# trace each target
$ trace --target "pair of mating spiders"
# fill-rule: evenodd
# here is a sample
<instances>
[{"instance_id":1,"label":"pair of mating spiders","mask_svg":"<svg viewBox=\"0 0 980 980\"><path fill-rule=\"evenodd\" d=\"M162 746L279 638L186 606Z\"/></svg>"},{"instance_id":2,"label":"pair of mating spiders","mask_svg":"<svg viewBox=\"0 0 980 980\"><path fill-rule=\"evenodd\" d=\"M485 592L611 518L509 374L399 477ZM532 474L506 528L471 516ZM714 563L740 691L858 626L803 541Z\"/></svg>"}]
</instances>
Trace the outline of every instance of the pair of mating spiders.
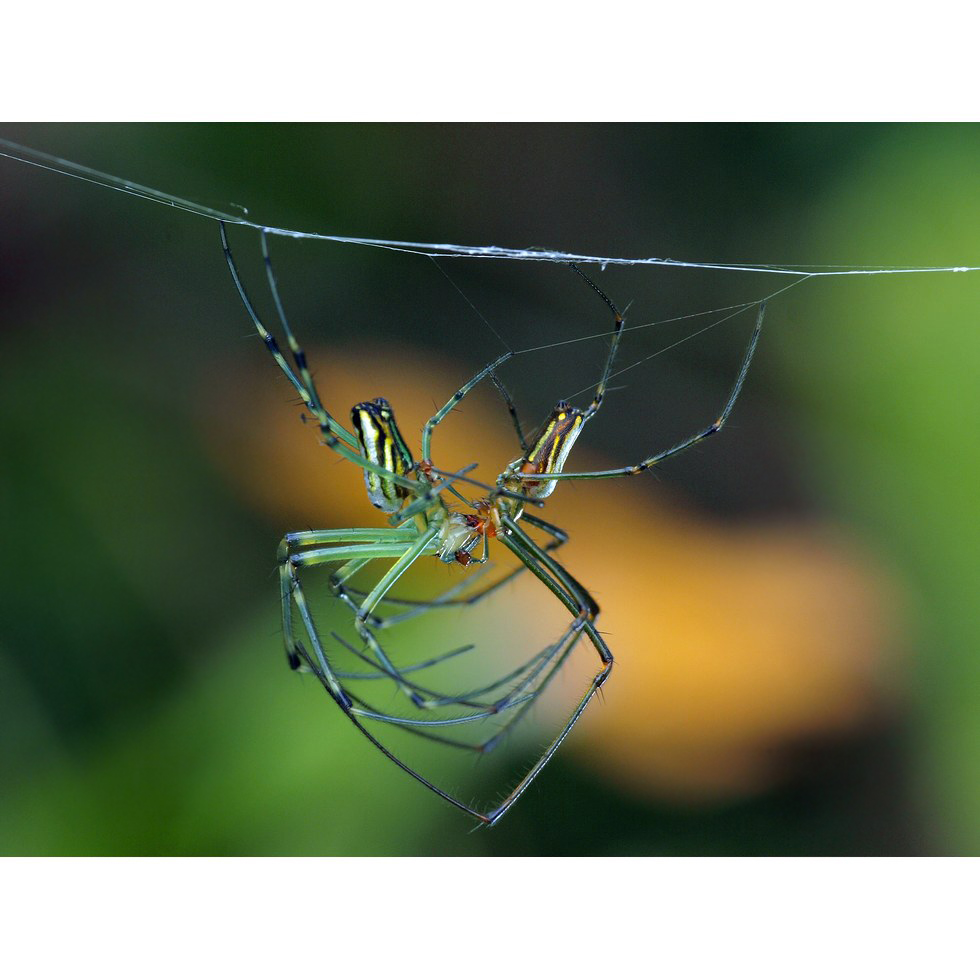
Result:
<instances>
[{"instance_id":1,"label":"pair of mating spiders","mask_svg":"<svg viewBox=\"0 0 980 980\"><path fill-rule=\"evenodd\" d=\"M500 820L544 768L611 673L614 658L595 625L600 608L589 593L552 555L567 539L566 532L529 512L542 506L561 480L603 479L635 475L703 441L723 428L739 395L758 342L765 309L763 302L729 397L716 420L692 436L631 466L591 472L563 472L568 456L586 424L601 407L623 333L624 319L614 304L578 267L571 266L610 308L615 320L604 370L589 406L583 410L560 401L531 440L525 438L513 400L494 372L514 354L507 351L468 380L423 426L420 461L415 461L398 428L392 409L384 397L356 404L351 412L354 434L338 423L325 407L284 311L263 230L260 237L268 284L290 352L292 366L262 322L246 292L221 221L221 243L236 289L260 337L318 426L325 445L363 470L369 500L388 517L388 527L312 530L285 534L278 551L284 641L289 666L312 672L352 723L392 762L443 799L490 827ZM567 609L572 618L560 637L506 675L464 694L445 694L418 683L414 676L473 649L468 646L413 664L395 666L377 637L384 629L432 610L477 603L527 568ZM584 635L598 654L599 667L568 720L520 781L497 806L483 813L439 787L394 754L364 724L373 721L397 726L445 745L480 753L490 752L542 694ZM505 401L522 451L490 487L466 475L476 463L452 473L436 469L430 457L434 428L484 379L493 382ZM397 599L391 592L394 585L421 556L431 556L465 567L487 564L491 537L512 552L521 564L509 573L459 599L459 585L427 602ZM333 636L372 670L355 674L332 666L306 600L299 572L318 566L337 566L329 578L331 593L351 609L363 651ZM378 711L342 683L354 679L391 681L416 711L415 717ZM504 722L491 738L473 743L444 736L441 730L496 717ZM367 593L348 584L363 568L379 559L393 562ZM463 496L456 484L478 485L487 495L474 502ZM550 539L542 546L524 530L525 525L544 533ZM382 616L376 612L382 603L405 607L398 613ZM449 717L427 717L448 706L466 713ZM297 638L295 616L308 644Z\"/></svg>"}]
</instances>

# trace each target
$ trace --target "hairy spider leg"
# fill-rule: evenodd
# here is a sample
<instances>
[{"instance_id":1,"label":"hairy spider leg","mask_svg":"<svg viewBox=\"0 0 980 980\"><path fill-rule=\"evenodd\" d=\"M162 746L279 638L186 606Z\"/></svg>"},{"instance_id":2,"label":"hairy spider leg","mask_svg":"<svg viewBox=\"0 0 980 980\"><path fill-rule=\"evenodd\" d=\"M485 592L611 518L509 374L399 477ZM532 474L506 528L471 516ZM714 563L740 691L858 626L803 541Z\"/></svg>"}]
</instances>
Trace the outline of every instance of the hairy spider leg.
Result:
<instances>
[{"instance_id":1,"label":"hairy spider leg","mask_svg":"<svg viewBox=\"0 0 980 980\"><path fill-rule=\"evenodd\" d=\"M513 351L507 351L478 372L453 394L443 407L436 412L426 423L423 429L421 448L423 460L431 460L431 439L433 430L483 379L494 376L494 371L513 356Z\"/></svg>"},{"instance_id":2,"label":"hairy spider leg","mask_svg":"<svg viewBox=\"0 0 980 980\"><path fill-rule=\"evenodd\" d=\"M368 562L384 557L392 557L405 544L412 544L412 530L406 528L392 531L376 529L342 529L326 531L294 532L285 536L280 547L280 563L283 569L282 587L284 631L290 664L298 666L291 644L293 634L289 597L298 585L298 568L349 559L343 568L361 568ZM405 668L395 669L371 632L359 627L359 633L377 659L373 660L351 646L339 636L334 637L357 656L379 670L371 678L387 677L397 682L418 708L432 708L458 705L486 709L492 713L501 712L524 700L522 696L533 684L565 639L537 654L516 669L484 686L462 694L446 695L415 683L409 685L404 681ZM397 577L425 549L417 543L404 553L386 578L381 579L373 591L382 599ZM551 533L553 539L544 546L545 551L553 550L568 540L561 529L532 517L531 522ZM472 701L515 681L519 681L508 693L491 704ZM471 603L499 587L523 569L523 565L491 585L480 596L468 597ZM342 547L317 548L304 552L296 552L295 548L343 542ZM433 665L472 648L464 648L433 660L425 666ZM377 712L379 719L411 724L408 720L386 715L383 719ZM369 604L370 595L356 610L360 614ZM337 594L337 583L331 582L332 590ZM486 745L473 747L486 750ZM535 688L532 698L540 692Z\"/></svg>"},{"instance_id":3,"label":"hairy spider leg","mask_svg":"<svg viewBox=\"0 0 980 980\"><path fill-rule=\"evenodd\" d=\"M280 369L294 388L318 426L325 445L363 469L408 491L418 498L415 513L420 512L436 500L441 487L394 473L360 453L357 439L326 410L308 368L305 354L299 345L285 317L267 245L264 246L264 257L270 288L300 376L289 366L275 338L262 323L246 291L230 247L224 222L218 222L224 256L239 296L257 332ZM457 474L458 479L489 491L493 488L482 482Z\"/></svg>"},{"instance_id":4,"label":"hairy spider leg","mask_svg":"<svg viewBox=\"0 0 980 980\"><path fill-rule=\"evenodd\" d=\"M373 656L358 650L341 637L332 634L338 642L376 670L369 675L350 675L364 679L388 678L396 682L417 708L424 710L452 706L462 706L483 710L483 714L465 719L472 720L498 713L510 707L517 697L530 687L536 675L533 670L544 654L537 654L525 664L508 674L472 691L450 695L406 680L404 675L445 661L473 649L472 644L420 664L411 665L409 669L395 668L372 632L363 627L357 631ZM282 571L282 591L284 632L292 630L290 598L300 587L298 569L339 560L346 554L370 552L370 560L380 557L390 557L394 547L375 545L321 549L297 555L296 560L287 562ZM528 676L506 695L492 702L473 700L500 688L529 672ZM395 716L379 716L379 720L388 720L403 724L424 724ZM296 663L291 631L287 643L287 657L292 653L291 665ZM446 722L423 722L437 726ZM307 562L300 560L312 556Z\"/></svg>"},{"instance_id":5,"label":"hairy spider leg","mask_svg":"<svg viewBox=\"0 0 980 980\"><path fill-rule=\"evenodd\" d=\"M501 803L487 814L489 827L497 823L517 801L544 768L573 728L592 699L611 674L614 662L613 655L595 627L595 621L599 613L599 606L588 592L566 569L525 534L514 519L504 516L504 522L511 534L500 538L576 617L572 625L576 632L580 630L586 634L599 656L601 667L594 676L581 700L575 707L565 724L532 767ZM556 674L574 646L574 641L557 662L546 679L545 684Z\"/></svg>"},{"instance_id":6,"label":"hairy spider leg","mask_svg":"<svg viewBox=\"0 0 980 980\"><path fill-rule=\"evenodd\" d=\"M550 645L507 674L481 687L457 694L449 695L419 685L415 689L429 695L427 702L421 708L467 707L480 710L480 715L459 717L436 721L412 719L386 714L382 715L372 708L374 718L406 726L437 727L455 724L465 721L481 720L501 714L515 705L536 698L540 692L537 688L531 690L541 672L567 637L563 637L561 641ZM518 681L507 693L493 701L475 700L497 690L514 681ZM340 643L357 657L372 665L374 661L339 637ZM383 671L371 678L385 677L394 679L391 673ZM446 654L437 659L441 662L447 659Z\"/></svg>"},{"instance_id":7,"label":"hairy spider leg","mask_svg":"<svg viewBox=\"0 0 980 980\"><path fill-rule=\"evenodd\" d=\"M438 728L458 725L486 719L497 715L502 711L534 698L537 692L523 693L529 685L524 683L518 692L491 704L470 702L459 696L445 699L445 705L457 705L480 709L475 713L455 717L429 720L399 716L380 712L370 706L361 698L345 690L337 680L342 674L326 667L327 661L318 634L309 636L321 666L334 681L326 685L338 703L361 704L362 709L353 709L356 714L369 719L415 728ZM311 662L303 647L293 636L290 600L295 603L307 628L312 621L298 573L298 563L285 562L282 573L285 628L289 630L289 642L294 653L324 679ZM313 564L342 559L346 554L371 552L373 557L390 557L395 551L395 546L384 546L375 543L318 549ZM473 646L467 646L410 667L419 670L470 650ZM346 648L373 666L377 664L337 635L331 634ZM488 686L485 690L493 690L527 668L523 667ZM378 674L365 675L370 678L387 677L396 679L400 676L383 667ZM532 667L541 655L537 655L529 662ZM445 697L437 692L430 692L440 698Z\"/></svg>"},{"instance_id":8,"label":"hairy spider leg","mask_svg":"<svg viewBox=\"0 0 980 980\"><path fill-rule=\"evenodd\" d=\"M279 367L297 392L306 407L316 420L325 444L340 455L364 469L411 492L416 496L434 500L438 492L428 484L394 473L366 458L359 452L356 438L335 420L322 406L322 402L315 386L309 390L289 365L282 353L276 340L263 324L246 292L229 245L224 222L219 222L222 247L235 286L256 330ZM296 344L296 348L303 367L312 384L312 378L305 366L305 356Z\"/></svg>"},{"instance_id":9,"label":"hairy spider leg","mask_svg":"<svg viewBox=\"0 0 980 980\"><path fill-rule=\"evenodd\" d=\"M520 529L514 520L504 518L512 535L501 539L521 560L576 616L559 640L519 669L534 668L533 672L498 705L502 708L519 708L495 734L481 743L464 742L431 732L433 725L378 712L368 707L358 698L353 698L363 709L351 709L362 717L408 727L413 733L449 746L488 754L522 718L559 672L583 634L589 637L599 656L602 665L566 723L528 772L500 804L485 815L487 824L492 825L500 820L547 764L574 726L595 694L605 682L612 670L613 657L594 624L599 611L597 603L579 582ZM449 725L487 718L486 713L449 720ZM551 663L551 667L530 693L523 693ZM459 801L440 791L441 796L458 805ZM460 808L472 813L472 809L464 805Z\"/></svg>"},{"instance_id":10,"label":"hairy spider leg","mask_svg":"<svg viewBox=\"0 0 980 980\"><path fill-rule=\"evenodd\" d=\"M601 406L621 340L625 323L624 317L608 296L583 272L574 263L570 263L570 267L593 289L612 311L615 324L603 373L591 403L584 413L582 420L583 424L596 414Z\"/></svg>"},{"instance_id":11,"label":"hairy spider leg","mask_svg":"<svg viewBox=\"0 0 980 980\"><path fill-rule=\"evenodd\" d=\"M432 729L464 724L491 718L498 714L497 710L480 711L450 719L430 720L404 718L375 711L345 690L329 664L295 569L288 562L284 567L290 582L285 588L295 603L313 651L312 656L299 641L293 640L295 653L308 667L355 726L386 757L406 773L447 802L486 825L495 824L517 800L545 766L578 719L611 670L612 656L593 624L598 607L581 585L517 527L516 523L509 521L518 540L504 539L531 571L576 615L576 619L563 636L570 638L545 680L535 691L513 699L507 707L518 707L530 703L557 672L583 631L596 648L604 665L566 724L535 764L501 803L488 813L482 813L444 790L400 759L362 723L361 719L391 723L452 746L488 752L498 744L503 732L499 732L483 745L474 746L437 735ZM507 730L523 716L522 710L506 725Z\"/></svg>"},{"instance_id":12,"label":"hairy spider leg","mask_svg":"<svg viewBox=\"0 0 980 980\"><path fill-rule=\"evenodd\" d=\"M375 668L379 675L392 679L417 708L426 709L457 704L496 712L507 706L505 698L491 704L470 700L485 690L480 688L474 695L447 695L407 680L402 669L395 667L367 623L369 611L420 556L434 553L433 543L439 528L434 526L421 535L409 529L345 529L291 533L284 536L279 549L280 579L284 641L289 664L294 670L300 666L294 638L291 601L301 589L299 569L345 562L344 568L354 565L359 568L368 562L386 558L397 558L395 562L356 609L355 624L359 635L373 656L354 650L344 640L339 640L362 659ZM510 680L509 676L497 680L484 689L490 691ZM331 591L339 597L339 585L330 580ZM437 658L433 663L441 662L444 658Z\"/></svg>"},{"instance_id":13,"label":"hairy spider leg","mask_svg":"<svg viewBox=\"0 0 980 980\"><path fill-rule=\"evenodd\" d=\"M454 393L443 407L430 418L423 429L422 444L422 459L428 461L431 457L431 438L433 429L484 379L490 379L502 396L508 409L523 452L527 453L527 442L521 426L515 404L508 391L495 373L497 368L514 356L514 352L509 350L482 369ZM592 417L601 405L621 339L624 325L624 318L606 294L584 273L573 263L569 263L570 268L575 272L597 293L614 313L615 325L605 367L591 404L584 413L583 422ZM511 496L512 492L498 487L498 495Z\"/></svg>"},{"instance_id":14,"label":"hairy spider leg","mask_svg":"<svg viewBox=\"0 0 980 980\"><path fill-rule=\"evenodd\" d=\"M492 703L471 703L468 699L486 694L499 688L533 669L538 662L549 654L551 647L549 646L509 673L480 688L452 696L442 695L430 689L417 688L441 700L438 706L463 705L472 707L493 708L500 710L501 703L508 699L504 698ZM402 674L421 670L442 663L451 658L469 652L475 648L472 643L465 646L420 663L399 669ZM387 678L392 675L382 671L363 673L340 672L335 670L336 677L347 676L351 679L372 680ZM373 661L341 636L332 632L331 636L355 656L373 666Z\"/></svg>"},{"instance_id":15,"label":"hairy spider leg","mask_svg":"<svg viewBox=\"0 0 980 980\"><path fill-rule=\"evenodd\" d=\"M435 542L440 528L434 524L421 533L415 532L410 539L404 536L410 529L402 529L398 539L390 539L390 531L376 530L373 543L333 545L301 551L293 550L298 542L307 545L343 539L343 531L339 535L332 532L307 532L285 538L280 546L280 564L283 578L289 580L289 590L294 591L299 582L298 569L350 561L358 562L383 558L396 559L357 608L354 627L375 658L370 663L393 679L403 694L419 708L429 707L428 701L419 693L418 686L405 679L391 661L367 624L368 617L377 603L419 557L436 553L438 546ZM291 612L286 594L287 586L283 584L283 614L289 664L295 665L295 654L290 649ZM337 585L331 580L331 590L338 596ZM366 533L360 540L369 540Z\"/></svg>"},{"instance_id":16,"label":"hairy spider leg","mask_svg":"<svg viewBox=\"0 0 980 980\"><path fill-rule=\"evenodd\" d=\"M554 654L551 668L532 693L513 699L508 706L519 709L495 735L479 744L462 743L431 732L419 730L416 734L456 747L486 753L492 751L511 727L518 723L532 704L557 674L583 634L587 636L597 651L602 665L566 723L530 769L499 805L485 814L478 814L478 819L490 826L498 822L515 803L544 768L577 722L593 697L605 682L612 670L613 657L594 624L599 608L587 591L558 563L521 531L516 522L505 518L512 535L501 539L520 559L563 603L576 617L563 636L548 652ZM474 810L443 791L439 791L440 796L472 815ZM366 716L383 721L396 721L390 716L374 714Z\"/></svg>"},{"instance_id":17,"label":"hairy spider leg","mask_svg":"<svg viewBox=\"0 0 980 980\"><path fill-rule=\"evenodd\" d=\"M614 328L603 371L590 404L585 410L572 407L566 400L559 401L528 444L524 443L522 456L510 463L498 478L498 489L491 497L508 496L516 492L526 493L540 504L557 489L555 483L536 479L540 473L561 473L567 458L588 421L596 414L602 405L622 337L625 324L624 318L610 298L583 272L575 264L569 263L572 270L582 278L605 303L614 315ZM520 517L519 511L512 516Z\"/></svg>"},{"instance_id":18,"label":"hairy spider leg","mask_svg":"<svg viewBox=\"0 0 980 980\"><path fill-rule=\"evenodd\" d=\"M479 754L488 754L496 748L508 733L523 717L560 669L582 635L581 629L573 623L565 631L561 638L541 651L505 679L509 680L522 672L533 671L533 675L509 694L481 713L438 723L422 722L381 713L371 708L361 699L352 695L353 700L366 711L358 712L364 717L402 727L413 734L451 747ZM499 718L507 718L500 728L481 742L470 742L451 738L431 730L437 727ZM549 663L551 667L544 677L540 676ZM506 715L513 707L520 710Z\"/></svg>"},{"instance_id":19,"label":"hairy spider leg","mask_svg":"<svg viewBox=\"0 0 980 980\"><path fill-rule=\"evenodd\" d=\"M371 616L369 622L374 628L382 629L391 627L435 609L468 607L477 604L504 586L527 569L521 564L496 580L481 587L465 597L458 598L460 593L471 587L475 578L489 571L492 566L484 565L470 573L466 578L431 600L413 600L387 594L381 602L396 606L408 607L406 611L386 616ZM545 532L551 538L542 546L546 552L555 551L569 540L569 534L559 527L526 512L520 520ZM365 598L368 593L352 588L343 590L348 594L344 597L350 605L355 606L355 600ZM344 580L350 578L363 565L344 576ZM344 568L335 573L340 576Z\"/></svg>"},{"instance_id":20,"label":"hairy spider leg","mask_svg":"<svg viewBox=\"0 0 980 980\"><path fill-rule=\"evenodd\" d=\"M467 813L484 824L490 823L488 817L449 794L400 759L379 740L356 716L353 699L346 693L333 673L320 643L319 635L297 578L293 594L307 635L313 650L313 656L297 641L295 647L297 654L307 665L351 722L382 754L404 772L450 804Z\"/></svg>"},{"instance_id":21,"label":"hairy spider leg","mask_svg":"<svg viewBox=\"0 0 980 980\"><path fill-rule=\"evenodd\" d=\"M467 644L444 653L413 664L404 665L399 669L403 675L427 669L470 652L475 648L475 644ZM351 680L376 680L385 678L389 676L379 671L363 672L342 670L334 668L334 673L337 678ZM337 643L345 647L352 653L365 660L360 651L337 633L332 631L331 636Z\"/></svg>"},{"instance_id":22,"label":"hairy spider leg","mask_svg":"<svg viewBox=\"0 0 980 980\"><path fill-rule=\"evenodd\" d=\"M321 425L325 419L329 425L332 418L325 408L309 369L305 352L298 342L289 324L281 298L269 251L267 235L264 228L260 233L262 255L269 287L283 331L286 336L294 362L310 398L311 407ZM334 420L330 430L354 449L358 448L357 443L346 429Z\"/></svg>"},{"instance_id":23,"label":"hairy spider leg","mask_svg":"<svg viewBox=\"0 0 980 980\"><path fill-rule=\"evenodd\" d=\"M523 452L527 452L527 442L514 401L509 391L503 383L495 373L491 373L489 377L503 399L507 408L520 445Z\"/></svg>"},{"instance_id":24,"label":"hairy spider leg","mask_svg":"<svg viewBox=\"0 0 980 980\"><path fill-rule=\"evenodd\" d=\"M301 666L295 646L290 598L298 581L295 573L297 565L324 563L328 561L367 560L378 558L399 559L419 536L416 530L375 528L371 529L341 529L292 533L285 536L279 545L278 554L284 642L288 663L293 670ZM324 544L331 546L298 553L296 548Z\"/></svg>"},{"instance_id":25,"label":"hairy spider leg","mask_svg":"<svg viewBox=\"0 0 980 980\"><path fill-rule=\"evenodd\" d=\"M736 380L721 413L716 420L694 435L680 442L668 449L655 454L634 465L609 470L573 473L561 472L543 472L534 474L534 480L555 482L559 480L578 479L602 479L636 475L665 460L685 451L721 431L727 422L740 393L756 349L761 332L766 305L764 301L759 306L759 310L756 324L744 353Z\"/></svg>"},{"instance_id":26,"label":"hairy spider leg","mask_svg":"<svg viewBox=\"0 0 980 980\"><path fill-rule=\"evenodd\" d=\"M299 568L313 567L346 559L369 560L380 558L398 558L392 569L397 569L400 562L405 569L429 546L436 533L434 528L428 539L421 537L406 552L405 542L383 540L384 529L377 529L374 542L367 540L366 528L333 532L303 532L306 544L343 541L345 537L361 543L342 543L291 554L285 542L280 547L280 583L284 640L290 665L297 669L301 664L302 656L294 632L292 615L294 602L301 611L307 606L299 575ZM378 661L357 652L359 656L397 683L413 701L421 700L415 690L393 666L374 637L359 629L360 634ZM336 690L330 688L335 695L343 690L338 683ZM321 646L318 636L315 646ZM351 697L347 692L343 692L345 698ZM447 658L436 658L435 663Z\"/></svg>"},{"instance_id":27,"label":"hairy spider leg","mask_svg":"<svg viewBox=\"0 0 980 980\"><path fill-rule=\"evenodd\" d=\"M499 579L482 587L463 599L453 599L462 591L470 587L477 575L491 566L486 565L432 600L408 600L394 596L387 592L379 597L375 605L382 603L409 607L407 611L387 617L380 617L371 612L364 614L363 607L369 593L344 585L374 559L368 557L349 560L331 575L330 586L335 596L340 599L369 626L375 629L384 629L413 618L434 609L473 605L497 590L525 569L519 566ZM296 547L341 540L340 536L331 531L321 532L289 532L283 539L280 554L280 561ZM568 534L554 525L530 515L525 515L525 520L546 532L551 538L544 550L551 551L568 541ZM358 534L357 540L373 541L377 539L378 529L348 529L343 535ZM411 541L417 532L413 526L402 525L400 537L392 536L391 540ZM454 489L449 482L447 488Z\"/></svg>"},{"instance_id":28,"label":"hairy spider leg","mask_svg":"<svg viewBox=\"0 0 980 980\"><path fill-rule=\"evenodd\" d=\"M357 441L323 406L318 392L307 367L305 354L298 344L284 315L274 275L270 279L277 308L292 351L293 359L306 383L301 382L284 357L276 340L263 324L246 291L230 247L224 222L219 221L219 230L224 256L239 296L257 332L280 369L293 386L309 411L313 413L325 434L342 441L355 452L358 448ZM263 253L266 259L267 274L271 272L271 264L263 232Z\"/></svg>"}]
</instances>

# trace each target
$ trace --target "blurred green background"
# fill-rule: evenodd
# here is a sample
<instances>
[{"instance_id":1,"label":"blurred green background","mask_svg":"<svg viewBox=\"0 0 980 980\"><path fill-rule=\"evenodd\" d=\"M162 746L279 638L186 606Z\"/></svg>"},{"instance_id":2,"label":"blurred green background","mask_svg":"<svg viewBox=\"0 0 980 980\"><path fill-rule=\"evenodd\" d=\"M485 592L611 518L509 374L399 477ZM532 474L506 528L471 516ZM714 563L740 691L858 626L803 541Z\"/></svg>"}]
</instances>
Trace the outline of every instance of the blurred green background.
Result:
<instances>
[{"instance_id":1,"label":"blurred green background","mask_svg":"<svg viewBox=\"0 0 980 980\"><path fill-rule=\"evenodd\" d=\"M391 767L317 690L285 669L278 630L274 551L282 531L373 518L331 494L338 467L326 464L233 294L213 222L0 158L0 853L15 854L976 854L980 848L980 526L977 446L980 273L812 279L771 303L764 340L729 431L630 490L608 487L557 494L553 517L574 535L567 566L597 592L618 664L601 705L497 829L482 831ZM582 125L3 125L0 136L223 210L246 204L253 219L276 225L374 238L558 248L600 255L653 255L717 262L922 266L978 264L980 127L967 125L592 126ZM428 259L348 246L274 240L280 282L296 329L321 366L358 392L329 406L342 419L351 399L416 390L425 410L500 351L500 343ZM619 466L672 443L713 417L734 374L749 327L743 318L639 365L591 428L585 460ZM513 347L531 347L607 329L602 313L559 266L445 261L442 267ZM633 268L595 273L636 325L758 298L782 284L762 275ZM518 358L506 377L530 425L558 398L596 381L603 348L578 344ZM468 800L492 797L520 770L520 746L505 746L493 762L457 765L452 779ZM293 428L314 462L317 498L297 492L315 477L266 457ZM628 363L691 331L685 323L629 334ZM233 241L255 294L262 284L256 237L241 231ZM710 618L711 596L732 601L712 640L682 640ZM769 629L767 609L792 610L818 592L824 605L775 616L762 655L752 632ZM659 727L658 690L691 692L671 699L671 728ZM356 365L389 350L395 378ZM705 719L724 717L730 701L740 712L705 739ZM663 616L651 612L660 594L671 596ZM792 598L768 598L778 582Z\"/></svg>"}]
</instances>

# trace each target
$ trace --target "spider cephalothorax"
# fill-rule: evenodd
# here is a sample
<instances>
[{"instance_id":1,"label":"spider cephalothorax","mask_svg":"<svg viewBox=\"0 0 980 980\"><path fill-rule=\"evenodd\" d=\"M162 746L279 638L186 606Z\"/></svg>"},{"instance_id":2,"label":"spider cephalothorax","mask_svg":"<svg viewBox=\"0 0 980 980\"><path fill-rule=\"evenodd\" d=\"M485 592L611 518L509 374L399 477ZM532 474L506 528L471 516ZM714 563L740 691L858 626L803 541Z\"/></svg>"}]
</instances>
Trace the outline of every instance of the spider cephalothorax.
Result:
<instances>
[{"instance_id":1,"label":"spider cephalothorax","mask_svg":"<svg viewBox=\"0 0 980 980\"><path fill-rule=\"evenodd\" d=\"M475 562L481 564L488 560L488 540L507 532L502 529L501 511L496 501L487 498L470 502L474 512L468 513L454 512L449 515L443 526L441 534L441 548L438 557L445 563L455 563L467 567ZM473 553L482 546L482 555L478 559Z\"/></svg>"}]
</instances>

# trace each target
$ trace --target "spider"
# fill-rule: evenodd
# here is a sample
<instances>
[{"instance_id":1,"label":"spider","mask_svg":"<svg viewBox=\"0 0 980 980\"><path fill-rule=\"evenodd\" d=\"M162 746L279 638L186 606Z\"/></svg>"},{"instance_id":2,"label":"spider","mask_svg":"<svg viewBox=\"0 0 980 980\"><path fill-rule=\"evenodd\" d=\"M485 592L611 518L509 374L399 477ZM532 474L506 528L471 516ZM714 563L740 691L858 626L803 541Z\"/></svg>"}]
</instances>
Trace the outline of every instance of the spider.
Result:
<instances>
[{"instance_id":1,"label":"spider","mask_svg":"<svg viewBox=\"0 0 980 980\"><path fill-rule=\"evenodd\" d=\"M219 222L222 247L236 290L259 336L318 427L324 445L362 469L369 501L388 517L388 527L311 530L286 533L278 548L278 560L284 643L289 667L311 672L351 722L392 763L447 802L488 827L498 823L548 763L612 672L614 658L596 625L599 607L588 591L552 554L569 539L565 531L533 514L556 489L558 481L615 478L639 474L722 431L743 386L761 331L766 303L759 304L758 316L733 386L719 416L696 434L635 464L614 469L586 472L563 472L570 453L583 430L602 405L624 329L624 319L612 300L576 266L571 267L609 307L614 322L603 374L585 410L560 400L532 438L525 438L513 400L495 373L514 353L507 351L464 383L426 423L421 436L421 460L415 460L398 427L392 407L383 396L356 404L351 411L352 433L327 411L283 308L264 230L260 240L268 285L292 360L291 365L251 303L230 248L224 222ZM506 675L462 694L447 694L422 685L416 676L473 648L467 645L413 664L396 666L377 636L386 629L431 610L477 603L525 570L530 571L566 609L570 620L559 637ZM370 721L392 725L448 746L480 753L490 752L542 694L584 636L599 659L595 673L564 725L504 800L483 812L444 790L396 755L366 726ZM495 384L509 411L521 451L490 486L467 475L476 463L455 472L439 471L431 460L431 442L436 427L483 380ZM520 563L507 574L461 598L468 582L453 587L428 602L396 598L390 591L407 570L426 555L463 568L487 567L491 541L512 551ZM329 591L351 610L362 650L332 632L332 639L371 668L366 672L341 671L331 660L307 602L300 572L330 565ZM405 700L405 712L380 712L352 690L352 680L390 681ZM446 728L497 718L502 724L488 740L469 742L441 734ZM350 582L365 567L378 560L392 563L368 592L355 589ZM470 502L456 484L477 485L486 495ZM380 615L381 604L403 607L400 612ZM525 529L540 531L548 540L541 545ZM442 707L464 712L447 717L437 714Z\"/></svg>"}]
</instances>

